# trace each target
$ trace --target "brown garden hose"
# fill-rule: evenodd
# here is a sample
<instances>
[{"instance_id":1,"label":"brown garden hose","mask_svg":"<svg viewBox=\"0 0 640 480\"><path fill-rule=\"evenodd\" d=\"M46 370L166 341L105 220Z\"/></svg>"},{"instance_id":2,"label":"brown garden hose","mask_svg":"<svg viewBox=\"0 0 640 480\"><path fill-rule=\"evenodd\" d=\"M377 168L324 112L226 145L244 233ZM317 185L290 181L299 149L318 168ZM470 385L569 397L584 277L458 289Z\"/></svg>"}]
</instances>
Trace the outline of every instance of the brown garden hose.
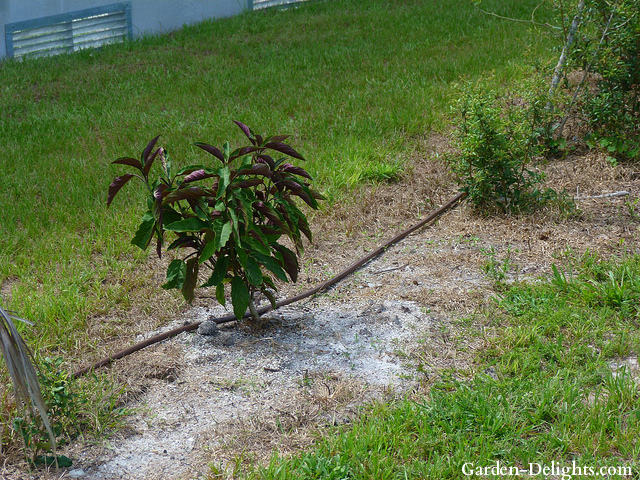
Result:
<instances>
[{"instance_id":1,"label":"brown garden hose","mask_svg":"<svg viewBox=\"0 0 640 480\"><path fill-rule=\"evenodd\" d=\"M434 220L453 207L460 201L466 197L466 193L459 193L420 222L390 239L377 249L354 263L330 279L313 288L295 296L276 303L276 309L305 299L331 287L366 264L409 235ZM76 378L111 363L116 360L154 344L175 336L181 333L197 329L203 321L196 321L154 336L111 355L87 367L81 369L74 373L72 377ZM236 320L234 314L230 314L214 319L217 324L229 323ZM274 309L270 304L257 309L259 314L263 314Z\"/></svg>"}]
</instances>

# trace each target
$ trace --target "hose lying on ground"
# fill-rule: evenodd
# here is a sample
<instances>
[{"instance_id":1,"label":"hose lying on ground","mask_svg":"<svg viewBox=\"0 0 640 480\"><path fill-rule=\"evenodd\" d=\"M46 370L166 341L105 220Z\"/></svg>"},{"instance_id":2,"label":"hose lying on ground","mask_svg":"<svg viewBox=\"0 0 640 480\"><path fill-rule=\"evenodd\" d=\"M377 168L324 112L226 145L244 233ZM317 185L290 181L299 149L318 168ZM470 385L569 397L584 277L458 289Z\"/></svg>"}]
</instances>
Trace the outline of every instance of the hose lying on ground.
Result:
<instances>
[{"instance_id":1,"label":"hose lying on ground","mask_svg":"<svg viewBox=\"0 0 640 480\"><path fill-rule=\"evenodd\" d=\"M339 282L384 252L390 247L402 240L412 233L434 220L453 207L460 201L466 197L466 193L459 193L439 208L431 213L423 220L393 237L377 249L354 263L330 279L313 288L295 296L276 303L276 309L303 300L327 289ZM181 333L197 329L203 321L195 321L154 336L111 355L89 366L83 368L74 373L72 377L77 378L89 372L107 365L116 360L154 344L175 336ZM213 320L218 324L228 323L237 320L233 314L229 314ZM274 309L269 304L258 309L258 314L263 314Z\"/></svg>"}]
</instances>

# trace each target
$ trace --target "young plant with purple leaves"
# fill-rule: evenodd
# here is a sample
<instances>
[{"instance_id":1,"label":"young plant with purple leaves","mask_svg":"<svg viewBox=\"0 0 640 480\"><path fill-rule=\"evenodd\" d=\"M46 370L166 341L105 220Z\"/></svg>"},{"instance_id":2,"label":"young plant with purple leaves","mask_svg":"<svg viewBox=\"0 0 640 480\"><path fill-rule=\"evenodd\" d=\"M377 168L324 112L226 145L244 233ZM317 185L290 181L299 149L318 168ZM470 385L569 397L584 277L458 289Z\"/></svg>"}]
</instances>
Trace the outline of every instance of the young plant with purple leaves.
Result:
<instances>
[{"instance_id":1,"label":"young plant with purple leaves","mask_svg":"<svg viewBox=\"0 0 640 480\"><path fill-rule=\"evenodd\" d=\"M205 143L194 144L214 157L212 163L188 166L174 173L167 153L162 147L156 148L158 137L151 140L138 159L124 156L112 163L133 167L137 172L115 177L109 188L107 206L111 203L120 189L134 177L142 181L147 191L147 210L132 241L134 245L146 250L155 237L157 255L161 256L167 235L173 236L166 250L184 249L189 251L184 258L172 260L167 269L166 289L180 289L188 303L193 300L201 271L206 268L210 271L208 278L200 287L214 287L219 304L226 305L225 285L230 285L230 293L234 314L239 319L244 317L248 308L254 321L259 319L254 301L256 293L261 291L275 307L275 278L285 282L296 281L299 270L298 256L303 252L302 235L311 241L312 235L306 216L297 206L295 199L299 198L314 210L318 208L317 200L324 198L310 186L311 177L307 171L290 163L290 158L305 159L285 141L287 136L262 137L240 122L236 123L251 143L231 151L228 141L221 149ZM161 165L161 174L155 178L149 175L153 164L158 158ZM282 243L283 237L290 240L294 251Z\"/></svg>"}]
</instances>

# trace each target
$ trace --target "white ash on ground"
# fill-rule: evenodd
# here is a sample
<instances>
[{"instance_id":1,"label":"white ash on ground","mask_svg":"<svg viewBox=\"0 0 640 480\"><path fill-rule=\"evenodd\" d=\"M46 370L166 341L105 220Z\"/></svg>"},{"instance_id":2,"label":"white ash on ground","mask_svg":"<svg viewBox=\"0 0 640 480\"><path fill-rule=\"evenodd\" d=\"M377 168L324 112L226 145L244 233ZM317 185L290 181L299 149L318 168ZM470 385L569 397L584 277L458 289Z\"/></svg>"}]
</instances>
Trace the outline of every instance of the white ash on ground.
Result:
<instances>
[{"instance_id":1,"label":"white ash on ground","mask_svg":"<svg viewBox=\"0 0 640 480\"><path fill-rule=\"evenodd\" d=\"M267 315L266 326L258 332L238 328L222 329L213 335L185 334L170 341L178 344L180 370L167 378L155 378L153 387L132 407L141 410L132 421L133 434L112 441L101 447L100 461L85 465L80 461L73 467L84 469L86 479L196 478L207 468L204 452L219 448L217 434L225 424L236 424L250 418L268 419L284 414L294 415L298 410L295 403L314 401L310 391L316 381L325 393L316 395L317 405L305 414L328 419L339 409L326 408L333 391L337 391L335 379L348 384L352 394L343 395L339 407L341 419L348 412L355 413L359 405L383 396L389 388L402 392L414 385L406 376L402 358L396 354L406 342L431 327L431 320L415 303L404 301L338 303L334 298L326 296L306 303L287 307ZM219 308L211 310L195 309L188 320L201 320L227 313ZM82 459L80 452L74 452L77 459ZM178 326L183 320L165 328Z\"/></svg>"}]
</instances>

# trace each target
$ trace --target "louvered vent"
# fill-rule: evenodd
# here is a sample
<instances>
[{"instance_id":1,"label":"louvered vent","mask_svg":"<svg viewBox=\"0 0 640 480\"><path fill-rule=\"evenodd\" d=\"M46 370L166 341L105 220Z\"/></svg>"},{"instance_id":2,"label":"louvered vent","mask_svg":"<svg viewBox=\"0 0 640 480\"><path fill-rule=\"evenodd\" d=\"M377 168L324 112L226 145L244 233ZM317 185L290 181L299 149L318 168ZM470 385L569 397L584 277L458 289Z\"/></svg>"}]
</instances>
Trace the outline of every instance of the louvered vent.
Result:
<instances>
[{"instance_id":1,"label":"louvered vent","mask_svg":"<svg viewBox=\"0 0 640 480\"><path fill-rule=\"evenodd\" d=\"M7 50L8 55L19 58L25 56L46 56L67 53L87 48L97 47L113 43L121 42L130 37L131 30L130 5L126 3L121 3L37 19L9 24L5 26Z\"/></svg>"},{"instance_id":2,"label":"louvered vent","mask_svg":"<svg viewBox=\"0 0 640 480\"><path fill-rule=\"evenodd\" d=\"M276 6L283 6L302 2L308 0L253 0L252 4L254 10L266 8Z\"/></svg>"}]
</instances>

